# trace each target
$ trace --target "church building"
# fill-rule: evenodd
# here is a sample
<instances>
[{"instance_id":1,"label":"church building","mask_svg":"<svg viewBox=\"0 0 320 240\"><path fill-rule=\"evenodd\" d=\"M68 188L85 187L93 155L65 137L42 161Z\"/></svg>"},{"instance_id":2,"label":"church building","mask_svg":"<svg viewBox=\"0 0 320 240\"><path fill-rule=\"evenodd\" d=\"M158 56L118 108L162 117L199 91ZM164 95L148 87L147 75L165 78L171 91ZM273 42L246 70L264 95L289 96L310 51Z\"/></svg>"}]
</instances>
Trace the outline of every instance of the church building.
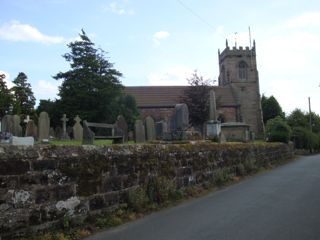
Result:
<instances>
[{"instance_id":1,"label":"church building","mask_svg":"<svg viewBox=\"0 0 320 240\"><path fill-rule=\"evenodd\" d=\"M263 126L261 104L261 100L259 88L259 79L256 60L256 47L253 41L253 48L245 47L234 47L230 48L226 40L226 47L222 52L218 51L219 65L219 73L218 86L213 87L215 92L217 109L219 116L225 123L232 122L241 122L249 125L251 131L259 134L263 133ZM153 117L156 121L163 120L169 121L173 114L175 105L181 103L185 91L189 86L135 86L131 87L125 87L125 93L135 97L140 114L143 119L148 115Z\"/></svg>"}]
</instances>

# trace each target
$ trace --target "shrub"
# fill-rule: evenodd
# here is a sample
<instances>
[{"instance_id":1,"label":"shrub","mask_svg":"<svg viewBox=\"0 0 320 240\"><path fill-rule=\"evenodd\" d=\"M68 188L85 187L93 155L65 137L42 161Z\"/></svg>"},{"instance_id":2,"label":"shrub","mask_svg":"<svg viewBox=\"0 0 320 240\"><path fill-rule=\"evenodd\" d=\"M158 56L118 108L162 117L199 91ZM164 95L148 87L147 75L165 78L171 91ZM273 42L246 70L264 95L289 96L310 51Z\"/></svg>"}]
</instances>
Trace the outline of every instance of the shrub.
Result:
<instances>
[{"instance_id":1,"label":"shrub","mask_svg":"<svg viewBox=\"0 0 320 240\"><path fill-rule=\"evenodd\" d=\"M301 149L314 149L318 150L320 147L320 136L310 131L309 129L301 127L294 127L293 130L292 139L294 143L296 148Z\"/></svg>"},{"instance_id":2,"label":"shrub","mask_svg":"<svg viewBox=\"0 0 320 240\"><path fill-rule=\"evenodd\" d=\"M141 187L136 188L136 189L129 191L128 200L129 207L133 209L134 211L138 212L142 212L146 207L149 201L145 189Z\"/></svg>"},{"instance_id":3,"label":"shrub","mask_svg":"<svg viewBox=\"0 0 320 240\"><path fill-rule=\"evenodd\" d=\"M147 194L151 202L156 202L154 203L160 204L164 203L171 199L175 199L177 197L176 194L176 188L175 183L171 181L164 177L153 177L149 179L147 186Z\"/></svg>"},{"instance_id":4,"label":"shrub","mask_svg":"<svg viewBox=\"0 0 320 240\"><path fill-rule=\"evenodd\" d=\"M290 139L291 131L291 130L288 124L279 116L278 117L271 119L267 122L266 129L266 131L267 141L272 142L281 142L288 143Z\"/></svg>"}]
</instances>

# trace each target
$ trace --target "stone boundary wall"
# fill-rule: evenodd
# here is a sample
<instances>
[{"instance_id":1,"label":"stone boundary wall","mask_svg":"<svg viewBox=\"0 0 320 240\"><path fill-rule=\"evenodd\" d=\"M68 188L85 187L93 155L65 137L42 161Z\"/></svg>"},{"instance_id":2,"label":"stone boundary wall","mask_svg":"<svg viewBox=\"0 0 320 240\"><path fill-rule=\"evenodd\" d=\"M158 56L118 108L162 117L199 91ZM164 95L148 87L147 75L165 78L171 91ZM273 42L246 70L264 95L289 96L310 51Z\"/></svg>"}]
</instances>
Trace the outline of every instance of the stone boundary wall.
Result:
<instances>
[{"instance_id":1,"label":"stone boundary wall","mask_svg":"<svg viewBox=\"0 0 320 240\"><path fill-rule=\"evenodd\" d=\"M66 214L81 218L126 204L128 200L128 192L137 187L146 184L151 177L165 177L175 183L178 189L196 184L202 184L210 180L217 170L223 169L231 175L237 175L241 164L259 167L265 166L292 156L294 150L286 144L233 144L189 143L187 144L156 144L134 145L92 146L73 146L39 145L27 148L0 145L0 239L11 239L15 236L22 236L26 234L44 229L60 226Z\"/></svg>"}]
</instances>

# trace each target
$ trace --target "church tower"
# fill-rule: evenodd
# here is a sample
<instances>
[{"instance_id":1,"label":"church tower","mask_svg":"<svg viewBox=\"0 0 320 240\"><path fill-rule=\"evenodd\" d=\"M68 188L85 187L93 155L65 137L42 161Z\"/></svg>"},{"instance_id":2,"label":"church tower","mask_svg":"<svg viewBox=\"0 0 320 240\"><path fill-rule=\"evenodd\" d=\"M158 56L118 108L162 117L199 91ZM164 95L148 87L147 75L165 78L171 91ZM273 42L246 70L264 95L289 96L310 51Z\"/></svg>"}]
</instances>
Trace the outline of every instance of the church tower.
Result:
<instances>
[{"instance_id":1,"label":"church tower","mask_svg":"<svg viewBox=\"0 0 320 240\"><path fill-rule=\"evenodd\" d=\"M261 135L264 129L262 118L261 99L259 87L259 79L256 60L256 46L254 40L252 49L248 47L245 48L241 47L237 48L237 47L230 48L228 45L228 41L226 39L226 47L223 51L218 53L220 74L219 75L219 87L225 88L229 88L238 105L237 121L247 123L256 134Z\"/></svg>"}]
</instances>

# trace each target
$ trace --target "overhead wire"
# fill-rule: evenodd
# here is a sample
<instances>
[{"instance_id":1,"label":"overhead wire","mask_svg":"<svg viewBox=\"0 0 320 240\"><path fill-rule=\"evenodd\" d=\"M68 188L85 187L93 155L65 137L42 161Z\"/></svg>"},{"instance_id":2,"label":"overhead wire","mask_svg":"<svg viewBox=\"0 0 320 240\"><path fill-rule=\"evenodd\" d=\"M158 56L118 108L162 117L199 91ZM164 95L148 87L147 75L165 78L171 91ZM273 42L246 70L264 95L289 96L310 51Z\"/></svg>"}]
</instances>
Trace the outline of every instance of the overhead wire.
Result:
<instances>
[{"instance_id":1,"label":"overhead wire","mask_svg":"<svg viewBox=\"0 0 320 240\"><path fill-rule=\"evenodd\" d=\"M213 29L215 29L215 27L211 24L198 14L191 8L186 5L186 4L181 1L183 0L177 0L180 5L182 6L196 17L201 21L208 26Z\"/></svg>"}]
</instances>

